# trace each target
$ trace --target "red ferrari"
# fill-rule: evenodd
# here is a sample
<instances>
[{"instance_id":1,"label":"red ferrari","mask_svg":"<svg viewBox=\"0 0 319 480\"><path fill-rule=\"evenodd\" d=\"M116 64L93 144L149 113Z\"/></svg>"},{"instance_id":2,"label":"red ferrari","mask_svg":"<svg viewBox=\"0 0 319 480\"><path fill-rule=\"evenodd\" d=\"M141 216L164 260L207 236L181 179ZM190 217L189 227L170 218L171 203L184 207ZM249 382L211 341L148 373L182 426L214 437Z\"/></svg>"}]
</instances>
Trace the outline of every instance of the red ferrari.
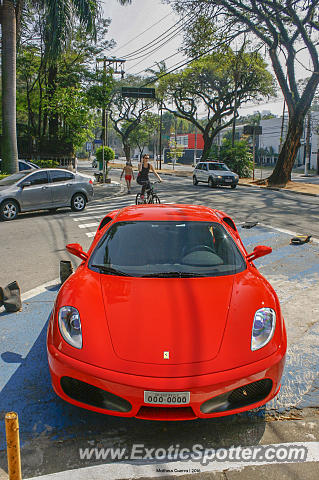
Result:
<instances>
[{"instance_id":1,"label":"red ferrari","mask_svg":"<svg viewBox=\"0 0 319 480\"><path fill-rule=\"evenodd\" d=\"M232 219L222 212L201 206L183 205L140 205L110 212L101 222L89 251L85 253L79 244L69 244L66 249L84 261L61 287L49 322L47 340L48 361L54 390L63 399L77 406L105 414L155 420L184 420L229 415L258 407L272 399L279 392L287 344L285 327L276 293L254 265L255 259L271 252L270 247L258 246L248 255Z\"/></svg>"}]
</instances>

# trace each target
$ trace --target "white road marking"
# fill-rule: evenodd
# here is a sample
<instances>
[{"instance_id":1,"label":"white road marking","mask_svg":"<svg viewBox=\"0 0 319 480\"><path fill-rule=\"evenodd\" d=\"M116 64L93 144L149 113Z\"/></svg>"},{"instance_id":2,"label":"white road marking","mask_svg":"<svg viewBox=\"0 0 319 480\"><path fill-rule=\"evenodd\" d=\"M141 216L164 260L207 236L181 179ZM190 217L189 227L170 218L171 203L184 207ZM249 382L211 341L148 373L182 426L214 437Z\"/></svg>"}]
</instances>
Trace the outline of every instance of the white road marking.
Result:
<instances>
[{"instance_id":1,"label":"white road marking","mask_svg":"<svg viewBox=\"0 0 319 480\"><path fill-rule=\"evenodd\" d=\"M271 226L267 224L261 223L257 223L261 226L275 230L280 232L283 233L293 236L300 235L300 233L293 232L289 230L276 227ZM315 243L319 243L319 239L318 239L311 237L311 241L312 241ZM244 221L243 223L245 223ZM304 232L303 234L305 234Z\"/></svg>"},{"instance_id":2,"label":"white road marking","mask_svg":"<svg viewBox=\"0 0 319 480\"><path fill-rule=\"evenodd\" d=\"M101 215L94 215L78 218L74 218L72 219L76 222L78 222L86 220L90 220L94 218L95 219L102 218L106 215L103 214Z\"/></svg>"},{"instance_id":3,"label":"white road marking","mask_svg":"<svg viewBox=\"0 0 319 480\"><path fill-rule=\"evenodd\" d=\"M79 228L83 229L84 228L94 227L99 225L99 222L93 222L95 223L91 223L78 225L79 227Z\"/></svg>"},{"instance_id":4,"label":"white road marking","mask_svg":"<svg viewBox=\"0 0 319 480\"><path fill-rule=\"evenodd\" d=\"M86 232L87 237L91 238L95 236L96 232Z\"/></svg>"},{"instance_id":5,"label":"white road marking","mask_svg":"<svg viewBox=\"0 0 319 480\"><path fill-rule=\"evenodd\" d=\"M242 471L245 467L270 465L273 464L284 464L314 462L319 462L319 442L296 442L292 443L288 443L265 445L259 445L265 448L273 449L288 448L295 448L299 447L307 449L307 455L306 459L299 461L290 461L286 462L275 459L258 461L257 460L237 461L208 461L208 464L204 466L198 461L194 461L158 463L149 463L144 465L133 461L129 463L112 463L76 469L35 477L28 480L106 480L111 480L148 478L157 478L171 476L182 476L197 468L203 473L221 472L227 470L237 470ZM228 451L231 449L223 449Z\"/></svg>"}]
</instances>

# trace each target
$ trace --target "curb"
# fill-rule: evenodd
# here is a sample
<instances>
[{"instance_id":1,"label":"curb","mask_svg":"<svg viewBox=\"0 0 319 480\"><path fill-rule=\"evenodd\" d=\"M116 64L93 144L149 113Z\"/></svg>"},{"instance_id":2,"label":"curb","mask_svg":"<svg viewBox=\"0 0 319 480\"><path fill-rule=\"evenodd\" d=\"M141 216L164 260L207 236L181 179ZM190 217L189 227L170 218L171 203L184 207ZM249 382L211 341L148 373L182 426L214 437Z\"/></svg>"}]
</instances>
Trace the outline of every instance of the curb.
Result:
<instances>
[{"instance_id":1,"label":"curb","mask_svg":"<svg viewBox=\"0 0 319 480\"><path fill-rule=\"evenodd\" d=\"M277 191L284 193L287 193L295 195L295 194L300 195L311 196L315 197L319 197L319 194L303 192L298 191L294 191L277 187L273 187L263 186L253 184L245 183L240 183L237 185L242 186L249 187L253 187L257 188L270 190Z\"/></svg>"}]
</instances>

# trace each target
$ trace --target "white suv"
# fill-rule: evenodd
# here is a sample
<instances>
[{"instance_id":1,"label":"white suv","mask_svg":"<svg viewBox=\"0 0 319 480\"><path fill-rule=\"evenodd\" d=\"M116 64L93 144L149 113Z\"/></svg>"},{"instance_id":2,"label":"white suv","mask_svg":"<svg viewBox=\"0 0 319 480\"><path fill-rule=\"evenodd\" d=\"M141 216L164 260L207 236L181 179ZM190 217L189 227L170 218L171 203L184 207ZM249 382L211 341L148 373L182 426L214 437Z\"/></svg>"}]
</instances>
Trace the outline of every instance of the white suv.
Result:
<instances>
[{"instance_id":1,"label":"white suv","mask_svg":"<svg viewBox=\"0 0 319 480\"><path fill-rule=\"evenodd\" d=\"M229 186L234 189L237 185L239 180L239 176L235 173L230 170L224 163L216 161L208 161L203 162L199 162L196 166L193 172L193 184L196 185L200 182L207 182L210 187L215 187L219 185L225 185Z\"/></svg>"}]
</instances>

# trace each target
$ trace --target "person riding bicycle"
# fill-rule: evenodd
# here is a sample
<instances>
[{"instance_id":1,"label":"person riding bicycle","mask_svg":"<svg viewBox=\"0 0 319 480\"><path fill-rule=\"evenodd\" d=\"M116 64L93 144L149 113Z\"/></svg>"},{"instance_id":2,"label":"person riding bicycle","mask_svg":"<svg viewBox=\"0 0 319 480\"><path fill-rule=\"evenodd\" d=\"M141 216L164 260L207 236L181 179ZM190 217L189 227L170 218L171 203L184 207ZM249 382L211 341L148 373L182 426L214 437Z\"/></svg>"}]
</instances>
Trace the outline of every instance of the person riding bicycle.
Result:
<instances>
[{"instance_id":1,"label":"person riding bicycle","mask_svg":"<svg viewBox=\"0 0 319 480\"><path fill-rule=\"evenodd\" d=\"M143 201L144 197L145 191L150 189L150 188L149 174L151 170L156 176L160 182L162 181L160 177L157 173L154 168L149 162L149 155L145 154L144 154L141 162L138 166L139 173L137 177L137 183L141 185L142 186L141 193L141 198Z\"/></svg>"}]
</instances>

